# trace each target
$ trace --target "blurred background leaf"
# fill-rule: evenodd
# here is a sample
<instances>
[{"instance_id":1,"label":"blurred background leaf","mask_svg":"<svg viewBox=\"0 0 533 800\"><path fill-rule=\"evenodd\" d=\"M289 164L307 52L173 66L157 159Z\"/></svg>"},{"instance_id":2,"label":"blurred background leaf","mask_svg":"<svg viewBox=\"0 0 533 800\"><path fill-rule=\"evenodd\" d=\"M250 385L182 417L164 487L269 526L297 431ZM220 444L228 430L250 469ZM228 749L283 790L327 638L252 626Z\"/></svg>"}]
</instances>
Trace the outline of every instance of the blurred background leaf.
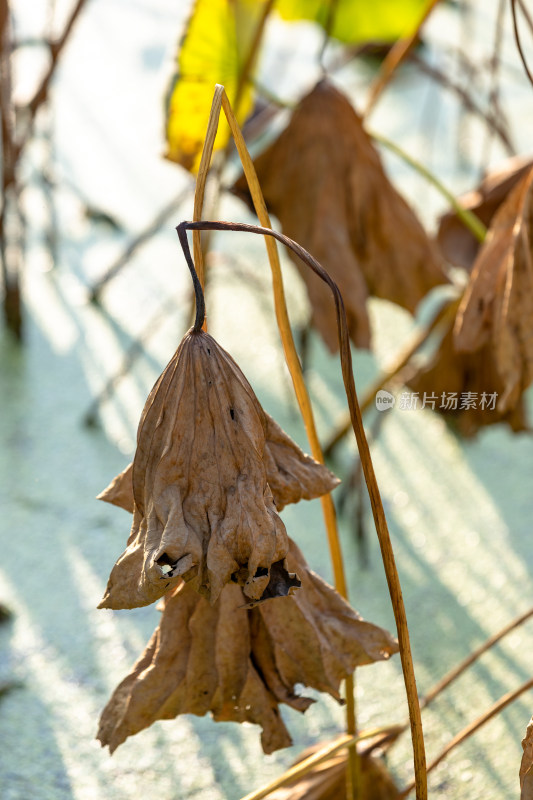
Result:
<instances>
[{"instance_id":1,"label":"blurred background leaf","mask_svg":"<svg viewBox=\"0 0 533 800\"><path fill-rule=\"evenodd\" d=\"M339 0L334 16L331 35L342 42L352 44L366 42L385 42L390 43L410 35L415 31L428 5L428 0L376 0L371 3L353 2L353 0ZM328 0L277 0L276 9L285 20L310 20L326 27L331 4Z\"/></svg>"},{"instance_id":2,"label":"blurred background leaf","mask_svg":"<svg viewBox=\"0 0 533 800\"><path fill-rule=\"evenodd\" d=\"M197 0L193 7L189 23L183 40L180 44L177 60L177 73L174 78L168 98L166 123L167 157L191 172L197 172L212 100L214 85L218 83L223 84L240 123L245 121L253 106L253 88L242 78L253 43L255 31L265 3L252 0ZM215 142L215 149L224 149L229 137L229 127L222 118Z\"/></svg>"}]
</instances>

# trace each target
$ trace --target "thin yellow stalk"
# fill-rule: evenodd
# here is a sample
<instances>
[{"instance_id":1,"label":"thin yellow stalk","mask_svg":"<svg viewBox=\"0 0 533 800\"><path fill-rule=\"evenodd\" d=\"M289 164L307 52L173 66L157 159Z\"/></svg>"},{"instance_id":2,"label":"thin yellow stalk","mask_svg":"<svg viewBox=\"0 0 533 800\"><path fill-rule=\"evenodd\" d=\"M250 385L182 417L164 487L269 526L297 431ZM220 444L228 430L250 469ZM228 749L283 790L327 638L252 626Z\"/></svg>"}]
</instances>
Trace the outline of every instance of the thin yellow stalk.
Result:
<instances>
[{"instance_id":1,"label":"thin yellow stalk","mask_svg":"<svg viewBox=\"0 0 533 800\"><path fill-rule=\"evenodd\" d=\"M194 198L193 221L201 221L207 179L212 157L218 127L224 87L217 84L215 89L205 138L198 173ZM193 231L193 252L195 267L203 289L205 286L205 271L200 231Z\"/></svg>"},{"instance_id":2,"label":"thin yellow stalk","mask_svg":"<svg viewBox=\"0 0 533 800\"><path fill-rule=\"evenodd\" d=\"M487 711L467 726L454 737L449 742L432 762L428 765L427 770L428 773L444 760L453 749L462 743L511 703L526 691L533 688L533 679L529 679L516 690L508 693L503 696ZM414 781L402 791L400 798L406 797L415 787Z\"/></svg>"},{"instance_id":3,"label":"thin yellow stalk","mask_svg":"<svg viewBox=\"0 0 533 800\"><path fill-rule=\"evenodd\" d=\"M274 791L303 777L321 763L327 760L344 748L356 747L357 743L374 737L386 732L395 731L395 726L372 729L360 733L354 736L345 734L334 742L325 746L317 752L288 769L285 773L260 789L246 795L242 800L262 800Z\"/></svg>"},{"instance_id":4,"label":"thin yellow stalk","mask_svg":"<svg viewBox=\"0 0 533 800\"><path fill-rule=\"evenodd\" d=\"M211 163L215 140L218 129L221 105L221 98L225 88L217 83L215 89L197 177L194 200L193 221L201 221L207 178ZM266 0L254 34L252 42L239 76L235 98L235 106L237 110L241 101L242 95L254 63L268 17L274 5L274 0ZM205 288L205 276L204 253L202 248L200 231L193 231L193 253L195 266L202 288ZM227 159L229 152L228 146L224 153L223 164ZM207 330L207 326L204 322L204 330Z\"/></svg>"},{"instance_id":5,"label":"thin yellow stalk","mask_svg":"<svg viewBox=\"0 0 533 800\"><path fill-rule=\"evenodd\" d=\"M279 257L275 241L269 237L264 237L272 275L275 312L285 357L308 438L312 456L317 462L324 463L324 458L317 432L310 399L306 387L289 320ZM226 93L222 93L222 106L230 127L248 184L255 210L261 224L264 228L271 228L271 222L253 163ZM348 595L334 503L330 494L320 497L333 569L335 588L347 600ZM354 693L354 679L352 675L345 682L347 732L354 735L357 731ZM360 782L360 768L355 748L349 750L349 760L348 779L350 783L348 797L352 796Z\"/></svg>"},{"instance_id":6,"label":"thin yellow stalk","mask_svg":"<svg viewBox=\"0 0 533 800\"><path fill-rule=\"evenodd\" d=\"M416 29L411 36L404 38L398 40L390 50L384 60L377 76L370 88L369 97L365 111L364 116L368 116L373 109L378 99L391 80L396 70L405 59L415 45L422 27L437 4L440 0L430 0L428 5Z\"/></svg>"}]
</instances>

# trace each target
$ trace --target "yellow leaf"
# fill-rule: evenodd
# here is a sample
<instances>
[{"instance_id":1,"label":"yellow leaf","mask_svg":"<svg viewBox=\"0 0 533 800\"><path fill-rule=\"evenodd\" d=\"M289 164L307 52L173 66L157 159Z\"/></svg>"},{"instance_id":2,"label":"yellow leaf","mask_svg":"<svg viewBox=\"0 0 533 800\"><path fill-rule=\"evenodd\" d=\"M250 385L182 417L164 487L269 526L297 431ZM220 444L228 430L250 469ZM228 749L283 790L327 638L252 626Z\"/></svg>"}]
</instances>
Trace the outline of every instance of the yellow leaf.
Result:
<instances>
[{"instance_id":1,"label":"yellow leaf","mask_svg":"<svg viewBox=\"0 0 533 800\"><path fill-rule=\"evenodd\" d=\"M239 93L239 79L251 48L257 23L261 14L263 3L256 0L196 0L187 30L178 53L177 72L168 100L166 125L167 157L192 172L197 172L208 121L215 83L223 84L240 124L244 122L253 106L253 89L248 81ZM215 143L215 149L222 149L229 139L229 127L222 117Z\"/></svg>"},{"instance_id":2,"label":"yellow leaf","mask_svg":"<svg viewBox=\"0 0 533 800\"><path fill-rule=\"evenodd\" d=\"M389 43L412 34L420 21L428 4L428 0L374 0L370 3L360 2L360 0L338 0L331 36L343 42L353 44L368 41ZM325 27L328 16L330 4L330 0L277 0L276 9L285 20L297 20L302 19L311 20Z\"/></svg>"}]
</instances>

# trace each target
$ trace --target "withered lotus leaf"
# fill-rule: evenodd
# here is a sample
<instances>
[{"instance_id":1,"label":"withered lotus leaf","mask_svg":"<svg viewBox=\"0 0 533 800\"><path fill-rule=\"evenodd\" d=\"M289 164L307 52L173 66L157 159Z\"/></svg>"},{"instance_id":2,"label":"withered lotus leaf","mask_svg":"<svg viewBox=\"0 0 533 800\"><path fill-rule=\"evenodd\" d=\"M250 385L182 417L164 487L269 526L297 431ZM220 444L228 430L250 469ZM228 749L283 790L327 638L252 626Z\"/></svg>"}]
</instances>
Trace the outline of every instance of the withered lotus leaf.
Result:
<instances>
[{"instance_id":1,"label":"withered lotus leaf","mask_svg":"<svg viewBox=\"0 0 533 800\"><path fill-rule=\"evenodd\" d=\"M369 294L393 301L412 311L431 288L447 281L428 238L413 212L387 179L378 155L348 99L326 81L321 81L298 105L287 127L273 144L255 160L255 165L268 208L279 218L284 233L301 244L324 266L341 290L347 314L350 336L357 347L369 347L370 329L365 302ZM312 309L312 320L332 353L338 349L334 304L325 286L310 270L306 270L296 261L306 284ZM242 176L235 185L234 191L249 202L246 180Z\"/></svg>"},{"instance_id":2,"label":"withered lotus leaf","mask_svg":"<svg viewBox=\"0 0 533 800\"><path fill-rule=\"evenodd\" d=\"M363 620L338 593L317 574L309 569L302 553L293 541L289 539L290 545L287 560L289 570L298 574L302 583L301 589L288 598L288 602L275 600L264 604L257 609L270 638L277 670L286 684L292 686L299 682L338 697L338 688L341 680L353 672L354 667L389 658L398 648L396 641L383 629Z\"/></svg>"},{"instance_id":3,"label":"withered lotus leaf","mask_svg":"<svg viewBox=\"0 0 533 800\"><path fill-rule=\"evenodd\" d=\"M264 458L267 480L274 497L276 507L279 511L289 504L298 502L303 499L308 500L321 496L329 492L339 484L340 480L323 465L304 453L292 439L288 436L271 416L265 413L265 424L266 442Z\"/></svg>"},{"instance_id":4,"label":"withered lotus leaf","mask_svg":"<svg viewBox=\"0 0 533 800\"><path fill-rule=\"evenodd\" d=\"M530 167L522 176L495 215L484 244L480 251L458 312L455 327L455 348L472 354L487 345L492 350L495 368L501 379L502 393L498 399L498 407L503 411L515 407L523 391L533 381L533 210L532 201L533 167Z\"/></svg>"},{"instance_id":5,"label":"withered lotus leaf","mask_svg":"<svg viewBox=\"0 0 533 800\"><path fill-rule=\"evenodd\" d=\"M481 427L502 422L507 423L514 432L526 430L528 426L523 400L520 395L514 406L503 410L498 406L497 398L502 396L503 388L502 381L495 367L493 353L489 345L485 345L474 353L460 353L455 350L453 332L450 328L428 364L421 367L405 381L411 391L418 394L417 402L419 407L426 397L426 408L432 408L442 415L463 435L467 437L475 435ZM466 393L475 400L470 406L461 402Z\"/></svg>"},{"instance_id":6,"label":"withered lotus leaf","mask_svg":"<svg viewBox=\"0 0 533 800\"><path fill-rule=\"evenodd\" d=\"M109 484L96 498L109 503L124 509L130 513L134 514L133 483L133 461L126 468L113 478Z\"/></svg>"},{"instance_id":7,"label":"withered lotus leaf","mask_svg":"<svg viewBox=\"0 0 533 800\"><path fill-rule=\"evenodd\" d=\"M339 484L339 479L323 465L304 453L298 446L267 413L263 411L266 439L263 459L268 483L273 495L277 510L282 510L285 505L297 502L302 499L312 499L326 494ZM98 495L98 499L114 504L132 513L134 512L133 485L132 480L133 468L132 462Z\"/></svg>"},{"instance_id":8,"label":"withered lotus leaf","mask_svg":"<svg viewBox=\"0 0 533 800\"><path fill-rule=\"evenodd\" d=\"M530 158L514 157L507 160L497 169L487 174L479 186L457 199L462 207L474 213L486 226L490 225L495 213L517 183L531 167L533 163ZM450 263L470 270L479 251L480 243L469 229L464 225L455 212L448 212L440 218L437 240L443 254Z\"/></svg>"},{"instance_id":9,"label":"withered lotus leaf","mask_svg":"<svg viewBox=\"0 0 533 800\"><path fill-rule=\"evenodd\" d=\"M182 579L193 581L194 587L214 603L225 583L238 578L248 599L258 601L269 585L271 564L283 562L288 549L287 533L276 509L267 480L264 461L265 443L264 413L248 382L234 361L208 333L191 331L185 337L148 397L139 423L137 447L132 470L134 517L127 548L112 570L101 608L127 608L146 605L161 597Z\"/></svg>"},{"instance_id":10,"label":"withered lotus leaf","mask_svg":"<svg viewBox=\"0 0 533 800\"><path fill-rule=\"evenodd\" d=\"M522 740L523 754L519 774L521 793L520 800L533 800L533 716L526 729L526 737Z\"/></svg>"},{"instance_id":11,"label":"withered lotus leaf","mask_svg":"<svg viewBox=\"0 0 533 800\"><path fill-rule=\"evenodd\" d=\"M347 759L346 750L342 750L320 763L299 779L267 795L267 800L346 800L346 771ZM361 791L360 800L398 800L400 793L382 760L367 752L361 752L360 756L361 774ZM296 763L315 754L326 743L322 742L302 752Z\"/></svg>"},{"instance_id":12,"label":"withered lotus leaf","mask_svg":"<svg viewBox=\"0 0 533 800\"><path fill-rule=\"evenodd\" d=\"M302 712L313 702L295 692L296 683L325 691L338 699L340 681L350 675L356 666L387 658L398 650L396 641L384 630L363 620L333 589L310 570L297 547L291 541L287 565L300 571L302 588L287 597L278 597L250 609L240 586L231 583L224 586L216 603L211 604L184 582L164 596L162 619L144 653L128 675L116 689L101 716L98 739L112 751L126 739L159 719L169 719L184 713L205 714L210 711L216 721L254 722L262 727L261 743L266 754L292 743L277 705L282 702Z\"/></svg>"},{"instance_id":13,"label":"withered lotus leaf","mask_svg":"<svg viewBox=\"0 0 533 800\"><path fill-rule=\"evenodd\" d=\"M216 721L251 722L262 726L262 747L267 753L291 745L291 739L279 713L277 702L252 663L250 656L250 635L247 610L240 608L244 600L241 588L232 584L225 586L217 602L212 605L186 584L182 583L165 597L162 618L146 649L129 674L116 689L101 716L97 739L112 752L128 737L140 731L159 719L171 719L181 714L190 713L201 716L210 711Z\"/></svg>"}]
</instances>

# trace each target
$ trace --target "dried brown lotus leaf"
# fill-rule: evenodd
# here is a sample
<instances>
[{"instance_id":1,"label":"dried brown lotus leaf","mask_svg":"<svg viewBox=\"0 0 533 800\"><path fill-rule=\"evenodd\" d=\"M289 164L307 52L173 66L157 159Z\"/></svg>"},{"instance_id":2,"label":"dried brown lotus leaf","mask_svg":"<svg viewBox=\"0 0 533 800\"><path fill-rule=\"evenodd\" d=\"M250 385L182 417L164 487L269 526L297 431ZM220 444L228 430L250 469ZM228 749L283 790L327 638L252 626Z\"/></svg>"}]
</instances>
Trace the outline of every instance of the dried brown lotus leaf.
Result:
<instances>
[{"instance_id":1,"label":"dried brown lotus leaf","mask_svg":"<svg viewBox=\"0 0 533 800\"><path fill-rule=\"evenodd\" d=\"M277 509L281 510L286 505L298 502L303 499L308 500L321 496L329 492L339 484L340 480L323 465L304 453L298 446L282 429L269 414L265 414L266 424L266 445L264 459L268 482L273 494Z\"/></svg>"},{"instance_id":2,"label":"dried brown lotus leaf","mask_svg":"<svg viewBox=\"0 0 533 800\"><path fill-rule=\"evenodd\" d=\"M284 233L301 244L323 265L341 290L346 310L350 335L356 347L368 347L370 342L370 326L365 304L368 294L394 301L412 311L431 288L447 281L425 232L412 211L387 179L378 155L348 99L324 80L304 97L293 114L288 126L270 147L256 159L255 165L268 208L279 218ZM338 349L336 320L333 301L320 279L296 261L306 284L312 309L312 320L332 353ZM235 193L249 200L246 181L242 176L234 186Z\"/></svg>"},{"instance_id":3,"label":"dried brown lotus leaf","mask_svg":"<svg viewBox=\"0 0 533 800\"><path fill-rule=\"evenodd\" d=\"M304 499L309 500L326 494L339 484L340 480L323 465L304 453L297 445L266 412L264 411L266 440L263 459L268 483L273 495L277 510L282 510L284 506ZM98 496L98 499L114 504L133 514L134 508L132 474L133 465L129 464Z\"/></svg>"},{"instance_id":4,"label":"dried brown lotus leaf","mask_svg":"<svg viewBox=\"0 0 533 800\"><path fill-rule=\"evenodd\" d=\"M503 391L503 384L494 364L494 357L489 345L484 346L474 353L459 353L455 350L453 332L450 328L429 363L416 371L406 382L410 390L419 394L420 399L433 396L435 400L435 410L442 415L464 436L474 436L481 427L502 422L507 423L514 432L526 430L528 426L522 396L514 407L502 411L489 398L495 393L499 398ZM461 393L472 392L476 397L475 408L460 408ZM445 407L452 393L457 395L457 408ZM480 401L483 395L487 398L483 408Z\"/></svg>"},{"instance_id":5,"label":"dried brown lotus leaf","mask_svg":"<svg viewBox=\"0 0 533 800\"><path fill-rule=\"evenodd\" d=\"M250 642L248 612L239 607L243 601L242 589L234 585L226 585L218 601L214 606L184 583L165 597L162 618L144 653L128 675L116 689L101 716L97 738L113 752L126 738L144 729L157 720L174 718L180 714L191 713L202 716L210 711L216 721L254 722L263 728L261 739L264 751L268 753L292 743L278 710L276 702L250 660Z\"/></svg>"},{"instance_id":6,"label":"dried brown lotus leaf","mask_svg":"<svg viewBox=\"0 0 533 800\"><path fill-rule=\"evenodd\" d=\"M267 795L267 800L346 800L347 795L346 788L346 772L347 756L344 750L321 762L309 772L297 780ZM361 773L361 791L360 800L396 800L400 797L400 793L387 769L381 760L367 753L362 753L360 757ZM322 742L302 752L296 763L314 754L326 744Z\"/></svg>"},{"instance_id":7,"label":"dried brown lotus leaf","mask_svg":"<svg viewBox=\"0 0 533 800\"><path fill-rule=\"evenodd\" d=\"M477 188L460 197L458 201L463 208L472 212L488 227L499 207L517 183L529 169L533 163L530 158L514 157L505 161L502 166L488 174ZM451 263L470 270L480 249L480 243L455 213L449 212L441 217L437 238L438 243L445 258Z\"/></svg>"},{"instance_id":8,"label":"dried brown lotus leaf","mask_svg":"<svg viewBox=\"0 0 533 800\"><path fill-rule=\"evenodd\" d=\"M251 637L253 644L253 660L264 682L278 702L282 702L303 713L314 701L304 696L296 694L294 690L294 684L287 683L280 674L276 662L274 645L262 614L258 611L249 615Z\"/></svg>"},{"instance_id":9,"label":"dried brown lotus leaf","mask_svg":"<svg viewBox=\"0 0 533 800\"><path fill-rule=\"evenodd\" d=\"M502 392L498 400L499 409L503 411L515 408L523 391L533 380L533 207L532 203L533 167L529 167L495 215L486 240L477 257L469 283L459 309L455 326L455 346L457 350L472 353L487 345L492 349L495 368L501 378Z\"/></svg>"},{"instance_id":10,"label":"dried brown lotus leaf","mask_svg":"<svg viewBox=\"0 0 533 800\"><path fill-rule=\"evenodd\" d=\"M520 800L533 800L533 716L526 729L526 737L522 740L523 754L519 774L521 793Z\"/></svg>"},{"instance_id":11,"label":"dried brown lotus leaf","mask_svg":"<svg viewBox=\"0 0 533 800\"><path fill-rule=\"evenodd\" d=\"M249 600L259 600L270 582L270 565L284 560L288 547L286 530L276 511L264 467L265 433L264 413L245 377L230 356L206 333L189 331L148 397L139 424L137 448L133 464L134 517L127 548L113 568L101 607L128 608L150 604L183 579L193 581L196 589L214 602L225 584L244 570L244 593Z\"/></svg>"},{"instance_id":12,"label":"dried brown lotus leaf","mask_svg":"<svg viewBox=\"0 0 533 800\"><path fill-rule=\"evenodd\" d=\"M292 596L274 599L250 610L243 607L245 599L241 588L233 584L224 586L217 602L212 605L188 584L182 584L164 597L161 621L146 649L128 677L118 686L102 714L98 738L113 751L127 738L160 719L168 719L184 713L204 714L209 711L219 721L254 722L262 727L261 746L268 753L292 743L277 706L282 702L303 712L313 700L296 694L295 685L302 684L327 692L338 699L340 681L350 675L356 666L388 657L398 649L396 641L384 630L362 620L334 590L310 571L297 547L291 542L287 561L302 572L302 588Z\"/></svg>"},{"instance_id":13,"label":"dried brown lotus leaf","mask_svg":"<svg viewBox=\"0 0 533 800\"><path fill-rule=\"evenodd\" d=\"M355 667L387 659L398 650L398 643L385 630L362 619L337 592L309 568L300 550L290 539L287 567L298 574L302 583L301 589L289 597L264 604L253 613L260 613L271 641L275 662L280 678L287 687L300 683L339 698L339 687L341 680L352 673Z\"/></svg>"},{"instance_id":14,"label":"dried brown lotus leaf","mask_svg":"<svg viewBox=\"0 0 533 800\"><path fill-rule=\"evenodd\" d=\"M101 493L97 495L97 499L113 504L133 514L134 512L133 487L132 477L133 473L133 462L131 462L123 471L119 473Z\"/></svg>"}]
</instances>

